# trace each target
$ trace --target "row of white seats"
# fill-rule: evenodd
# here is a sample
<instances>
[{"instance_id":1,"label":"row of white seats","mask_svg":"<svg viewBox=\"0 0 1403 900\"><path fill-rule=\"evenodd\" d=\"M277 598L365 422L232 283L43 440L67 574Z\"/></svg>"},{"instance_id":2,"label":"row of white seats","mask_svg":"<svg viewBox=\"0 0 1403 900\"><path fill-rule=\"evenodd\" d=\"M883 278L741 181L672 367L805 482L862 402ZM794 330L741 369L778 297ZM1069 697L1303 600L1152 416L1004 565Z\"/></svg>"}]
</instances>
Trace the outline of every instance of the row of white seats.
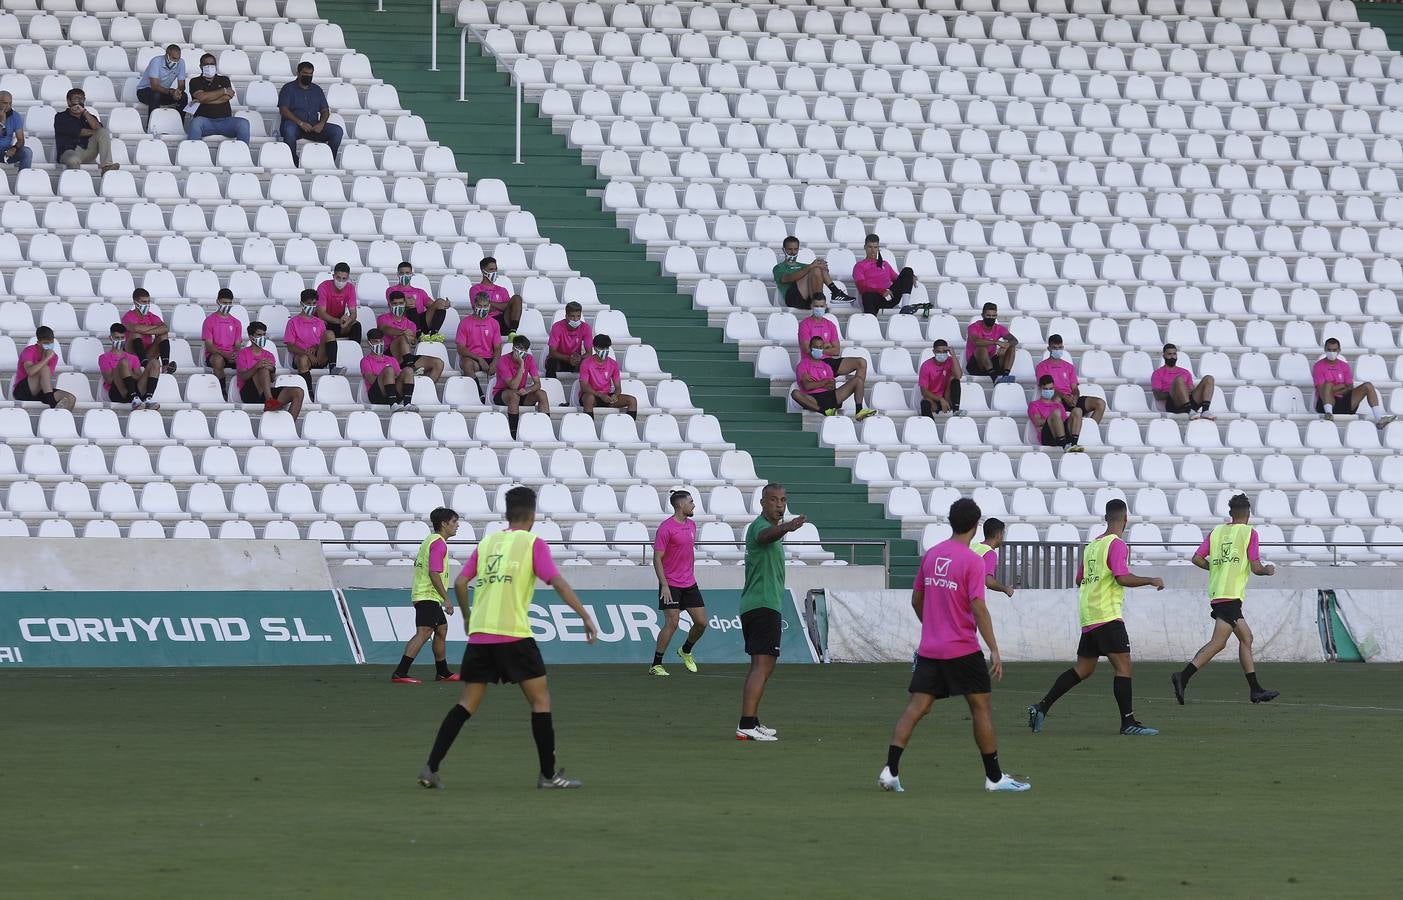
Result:
<instances>
[{"instance_id":1,"label":"row of white seats","mask_svg":"<svg viewBox=\"0 0 1403 900\"><path fill-rule=\"evenodd\" d=\"M26 24L11 14L0 15L0 48L15 40L50 43L65 40L73 43L55 47L54 68L69 69L80 60L72 54L57 55L65 46L95 48L110 44L122 47L133 46L143 49L146 44L163 47L172 43L212 50L233 47L249 50L276 49L298 58L312 49L331 53L347 49L340 25L323 23L308 27L299 21L280 21L271 24L245 18L230 25L215 18L202 17L188 22L167 16L142 21L137 16L125 15L103 18L92 15L80 15L60 23L56 32L51 18L32 17ZM30 58L14 60L13 65L23 71ZM20 43L12 49L29 46L40 47L38 43Z\"/></svg>"},{"instance_id":2,"label":"row of white seats","mask_svg":"<svg viewBox=\"0 0 1403 900\"><path fill-rule=\"evenodd\" d=\"M315 20L318 16L315 0L7 0L6 10L27 19L43 16L68 18L80 13L109 17L121 14L153 18L161 13L185 19L208 17L223 20L239 20L247 18L268 22L290 19Z\"/></svg>"}]
</instances>

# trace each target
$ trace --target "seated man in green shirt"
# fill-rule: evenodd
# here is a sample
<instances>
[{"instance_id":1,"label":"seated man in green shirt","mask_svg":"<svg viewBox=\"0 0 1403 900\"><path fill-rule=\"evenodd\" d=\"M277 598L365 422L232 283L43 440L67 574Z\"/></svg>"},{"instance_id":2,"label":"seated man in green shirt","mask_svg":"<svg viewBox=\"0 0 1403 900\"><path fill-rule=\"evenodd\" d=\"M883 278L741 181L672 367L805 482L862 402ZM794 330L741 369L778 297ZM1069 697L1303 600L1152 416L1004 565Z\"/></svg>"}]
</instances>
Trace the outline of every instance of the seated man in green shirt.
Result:
<instances>
[{"instance_id":1,"label":"seated man in green shirt","mask_svg":"<svg viewBox=\"0 0 1403 900\"><path fill-rule=\"evenodd\" d=\"M819 258L808 264L799 263L797 259L801 244L796 236L790 235L782 243L783 258L772 270L776 285L783 297L785 305L792 308L808 310L814 297L822 296L823 289L827 286L834 302L853 302L854 298L836 285L829 274L826 260Z\"/></svg>"}]
</instances>

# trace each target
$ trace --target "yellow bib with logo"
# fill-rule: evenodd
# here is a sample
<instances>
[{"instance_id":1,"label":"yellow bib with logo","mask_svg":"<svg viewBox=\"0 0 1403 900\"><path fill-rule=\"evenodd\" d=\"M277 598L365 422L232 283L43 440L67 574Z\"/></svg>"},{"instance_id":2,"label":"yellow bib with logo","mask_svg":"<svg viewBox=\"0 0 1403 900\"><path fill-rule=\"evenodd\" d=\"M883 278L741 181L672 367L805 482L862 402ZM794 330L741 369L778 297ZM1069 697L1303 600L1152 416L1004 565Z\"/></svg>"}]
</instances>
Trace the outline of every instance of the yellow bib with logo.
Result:
<instances>
[{"instance_id":1,"label":"yellow bib with logo","mask_svg":"<svg viewBox=\"0 0 1403 900\"><path fill-rule=\"evenodd\" d=\"M1252 526L1245 524L1222 524L1215 527L1209 535L1209 600L1240 600L1244 597L1250 566L1248 552L1253 532Z\"/></svg>"},{"instance_id":2,"label":"yellow bib with logo","mask_svg":"<svg viewBox=\"0 0 1403 900\"><path fill-rule=\"evenodd\" d=\"M443 535L433 534L423 540L419 549L414 566L411 593L411 602L431 601L442 603L444 599L433 585L429 569L431 549L436 542L445 541Z\"/></svg>"},{"instance_id":3,"label":"yellow bib with logo","mask_svg":"<svg viewBox=\"0 0 1403 900\"><path fill-rule=\"evenodd\" d=\"M527 615L534 593L536 578L532 553L537 536L529 531L512 530L493 533L483 539L477 550L477 576L469 622L469 634L486 633L524 638L532 636Z\"/></svg>"},{"instance_id":4,"label":"yellow bib with logo","mask_svg":"<svg viewBox=\"0 0 1403 900\"><path fill-rule=\"evenodd\" d=\"M1083 628L1121 618L1125 591L1108 568L1107 557L1112 543L1118 539L1116 535L1107 534L1088 544L1083 553L1083 576L1079 596L1080 623Z\"/></svg>"}]
</instances>

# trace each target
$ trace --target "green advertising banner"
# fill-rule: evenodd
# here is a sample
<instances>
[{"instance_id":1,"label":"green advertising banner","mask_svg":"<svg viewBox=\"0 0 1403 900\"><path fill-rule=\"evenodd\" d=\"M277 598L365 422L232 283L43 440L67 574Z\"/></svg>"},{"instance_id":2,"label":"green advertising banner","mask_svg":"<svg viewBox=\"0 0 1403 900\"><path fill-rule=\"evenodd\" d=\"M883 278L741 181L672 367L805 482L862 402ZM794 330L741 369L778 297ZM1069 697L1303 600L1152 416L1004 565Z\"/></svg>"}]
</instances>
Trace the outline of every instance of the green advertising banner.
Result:
<instances>
[{"instance_id":1,"label":"green advertising banner","mask_svg":"<svg viewBox=\"0 0 1403 900\"><path fill-rule=\"evenodd\" d=\"M583 590L577 592L599 628L599 640L592 646L586 643L583 622L551 589L537 589L529 614L533 634L547 663L622 663L644 665L649 663L664 616L657 608L657 592L644 590L621 591ZM406 643L415 634L414 611L405 589L349 589L342 592L366 663L393 665L399 661ZM740 592L735 590L704 591L709 629L696 651L700 663L746 663L739 617ZM816 662L792 596L786 591L781 648L781 662ZM449 662L456 667L466 639L460 610L448 620ZM680 646L690 622L685 611L673 646ZM431 656L426 648L418 659L427 664Z\"/></svg>"},{"instance_id":2,"label":"green advertising banner","mask_svg":"<svg viewBox=\"0 0 1403 900\"><path fill-rule=\"evenodd\" d=\"M326 665L355 663L347 629L332 591L100 592L43 591L39 592L0 592L0 666L81 667L235 666L252 665Z\"/></svg>"}]
</instances>

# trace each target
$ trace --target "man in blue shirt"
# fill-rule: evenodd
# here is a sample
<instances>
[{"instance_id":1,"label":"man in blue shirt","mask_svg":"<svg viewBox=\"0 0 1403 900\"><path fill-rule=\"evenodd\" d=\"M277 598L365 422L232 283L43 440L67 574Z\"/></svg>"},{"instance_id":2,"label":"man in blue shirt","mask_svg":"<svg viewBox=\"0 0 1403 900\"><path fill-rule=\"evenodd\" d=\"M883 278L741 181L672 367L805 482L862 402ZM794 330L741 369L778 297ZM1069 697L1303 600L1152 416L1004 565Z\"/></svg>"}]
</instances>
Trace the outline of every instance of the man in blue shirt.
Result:
<instances>
[{"instance_id":1,"label":"man in blue shirt","mask_svg":"<svg viewBox=\"0 0 1403 900\"><path fill-rule=\"evenodd\" d=\"M138 100L147 106L149 111L168 106L176 107L184 121L184 108L187 102L185 93L186 69L181 57L181 50L178 45L172 44L167 47L164 55L152 58L143 72L143 85L137 91Z\"/></svg>"},{"instance_id":2,"label":"man in blue shirt","mask_svg":"<svg viewBox=\"0 0 1403 900\"><path fill-rule=\"evenodd\" d=\"M101 123L97 116L85 109L85 93L79 89L71 89L66 96L67 108L54 116L55 153L60 164L71 169L96 160L100 161L100 172L105 173L120 167L112 161L110 132Z\"/></svg>"},{"instance_id":3,"label":"man in blue shirt","mask_svg":"<svg viewBox=\"0 0 1403 900\"><path fill-rule=\"evenodd\" d=\"M23 117L13 107L13 98L9 91L0 91L0 162L12 165L19 171L28 168L32 162L32 150L26 146Z\"/></svg>"},{"instance_id":4,"label":"man in blue shirt","mask_svg":"<svg viewBox=\"0 0 1403 900\"><path fill-rule=\"evenodd\" d=\"M343 128L329 122L330 112L325 95L321 88L313 83L313 63L303 61L297 67L297 79L284 85L280 90L278 103L281 116L280 136L290 147L295 165L299 164L297 140L329 143L334 161L344 135Z\"/></svg>"}]
</instances>

